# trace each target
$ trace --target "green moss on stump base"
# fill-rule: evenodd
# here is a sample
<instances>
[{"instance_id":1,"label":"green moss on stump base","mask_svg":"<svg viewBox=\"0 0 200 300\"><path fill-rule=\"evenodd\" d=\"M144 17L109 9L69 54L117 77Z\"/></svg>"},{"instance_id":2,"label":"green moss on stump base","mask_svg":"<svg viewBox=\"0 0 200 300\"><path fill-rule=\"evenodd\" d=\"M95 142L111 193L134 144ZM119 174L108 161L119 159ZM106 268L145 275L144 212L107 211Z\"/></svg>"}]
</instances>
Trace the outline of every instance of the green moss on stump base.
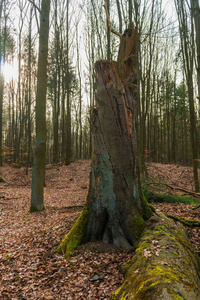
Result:
<instances>
[{"instance_id":1,"label":"green moss on stump base","mask_svg":"<svg viewBox=\"0 0 200 300\"><path fill-rule=\"evenodd\" d=\"M39 210L37 208L33 207L31 207L28 211L28 213L30 213L42 211L46 210L46 209L44 205L43 209Z\"/></svg>"},{"instance_id":2,"label":"green moss on stump base","mask_svg":"<svg viewBox=\"0 0 200 300\"><path fill-rule=\"evenodd\" d=\"M60 253L64 252L67 260L71 258L71 252L75 250L82 242L85 235L86 230L88 222L88 219L89 215L87 206L85 206L81 214L76 222L72 228L66 236L61 243L61 245L57 248L56 252L59 253Z\"/></svg>"},{"instance_id":3,"label":"green moss on stump base","mask_svg":"<svg viewBox=\"0 0 200 300\"><path fill-rule=\"evenodd\" d=\"M123 284L116 292L111 295L110 299L115 300L129 299L140 300L155 300L159 299L166 300L178 300L185 299L200 300L200 262L198 256L187 237L181 224L177 224L160 212L156 211L156 214L149 220L149 224L139 241L137 247L135 254L132 259L123 267L123 271L125 274L125 279Z\"/></svg>"},{"instance_id":4,"label":"green moss on stump base","mask_svg":"<svg viewBox=\"0 0 200 300\"><path fill-rule=\"evenodd\" d=\"M152 215L154 211L155 213L155 210L153 206L148 203L142 191L141 196L142 201L143 215L143 219L146 220L148 220Z\"/></svg>"}]
</instances>

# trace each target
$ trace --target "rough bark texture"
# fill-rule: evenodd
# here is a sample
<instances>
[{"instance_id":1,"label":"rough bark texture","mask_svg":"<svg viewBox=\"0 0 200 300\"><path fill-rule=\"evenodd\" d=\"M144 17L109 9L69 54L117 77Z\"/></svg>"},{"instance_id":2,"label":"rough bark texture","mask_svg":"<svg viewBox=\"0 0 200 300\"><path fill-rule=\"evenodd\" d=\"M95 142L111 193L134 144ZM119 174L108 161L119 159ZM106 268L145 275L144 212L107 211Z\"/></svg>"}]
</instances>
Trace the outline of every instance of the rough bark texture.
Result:
<instances>
[{"instance_id":1,"label":"rough bark texture","mask_svg":"<svg viewBox=\"0 0 200 300\"><path fill-rule=\"evenodd\" d=\"M49 25L50 0L42 0L42 7L40 19L39 48L38 68L37 81L36 106L36 137L34 158L32 174L32 183L31 206L30 211L40 211L44 209L43 189L45 181L45 164L46 142L46 100L47 78L47 63L48 47Z\"/></svg>"},{"instance_id":2,"label":"rough bark texture","mask_svg":"<svg viewBox=\"0 0 200 300\"><path fill-rule=\"evenodd\" d=\"M3 77L0 73L0 166L2 166L2 129L3 129L2 125L3 109L3 94L4 82Z\"/></svg>"},{"instance_id":3,"label":"rough bark texture","mask_svg":"<svg viewBox=\"0 0 200 300\"><path fill-rule=\"evenodd\" d=\"M59 247L58 252L64 251L68 259L69 255L69 248L72 252L72 247L67 245L79 245L76 241L78 237L79 244L83 242L99 240L112 243L119 247L130 249L139 238L146 226L146 221L152 214L151 209L141 193L136 162L136 138L135 121L137 97L136 87L132 82L136 76L134 69L134 60L132 59L134 55L137 32L133 28L133 31L127 31L122 37L118 58L118 62L102 60L97 62L95 66L97 81L97 92L96 101L97 105L93 112L92 128L93 132L93 150L92 165L90 177L90 185L86 204L85 208L88 214L83 213L75 225ZM84 223L85 233L80 233L81 223Z\"/></svg>"},{"instance_id":4,"label":"rough bark texture","mask_svg":"<svg viewBox=\"0 0 200 300\"><path fill-rule=\"evenodd\" d=\"M85 239L92 241L102 239L107 242L112 242L116 245L123 248L129 249L138 239L146 225L145 220L152 214L147 204L146 207L142 200L138 177L138 173L136 163L136 139L135 122L136 100L132 96L132 90L124 85L119 75L117 63L102 60L96 63L95 67L97 75L97 107L93 113L93 155L90 186L87 203L89 210L89 222Z\"/></svg>"},{"instance_id":5,"label":"rough bark texture","mask_svg":"<svg viewBox=\"0 0 200 300\"><path fill-rule=\"evenodd\" d=\"M125 274L125 280L123 284L110 298L114 300L121 299L148 300L154 300L158 299L167 300L179 300L188 299L196 300L200 299L200 261L198 256L187 237L180 223L175 224L175 221L169 219L160 212L157 211L155 215L149 220L149 225L140 239L133 259L125 265L122 268Z\"/></svg>"}]
</instances>

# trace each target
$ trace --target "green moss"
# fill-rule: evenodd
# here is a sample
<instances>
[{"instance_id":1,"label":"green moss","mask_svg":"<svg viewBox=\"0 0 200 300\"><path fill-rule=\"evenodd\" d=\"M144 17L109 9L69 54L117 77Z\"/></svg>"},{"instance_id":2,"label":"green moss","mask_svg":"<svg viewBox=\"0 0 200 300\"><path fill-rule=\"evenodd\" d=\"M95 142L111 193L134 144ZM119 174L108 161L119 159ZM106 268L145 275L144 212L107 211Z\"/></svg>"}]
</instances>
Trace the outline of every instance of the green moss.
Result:
<instances>
[{"instance_id":1,"label":"green moss","mask_svg":"<svg viewBox=\"0 0 200 300\"><path fill-rule=\"evenodd\" d=\"M153 213L152 209L148 203L142 191L141 196L142 204L143 212L143 216L144 220L148 220L152 215ZM155 212L155 209L154 210Z\"/></svg>"},{"instance_id":2,"label":"green moss","mask_svg":"<svg viewBox=\"0 0 200 300\"><path fill-rule=\"evenodd\" d=\"M151 204L149 204L150 209L151 207L152 212L154 212L154 214L156 210L155 207Z\"/></svg>"},{"instance_id":3,"label":"green moss","mask_svg":"<svg viewBox=\"0 0 200 300\"><path fill-rule=\"evenodd\" d=\"M148 274L154 277L155 276L160 276L168 280L172 281L176 281L180 282L182 280L180 279L185 279L186 275L178 271L171 269L173 268L157 266L156 267L152 269Z\"/></svg>"},{"instance_id":4,"label":"green moss","mask_svg":"<svg viewBox=\"0 0 200 300\"><path fill-rule=\"evenodd\" d=\"M81 189L87 189L87 186L81 186Z\"/></svg>"},{"instance_id":5,"label":"green moss","mask_svg":"<svg viewBox=\"0 0 200 300\"><path fill-rule=\"evenodd\" d=\"M197 299L195 295L199 290L197 262L195 263L194 254L192 250L191 244L187 239L185 234L181 231L182 225L175 225L173 221L169 219L162 213L157 212L151 219L149 230L146 230L138 243L135 254L130 262L123 266L123 272L125 276L125 280L120 288L112 294L110 299L116 300L129 299L141 300L146 299L150 300L168 297L175 300L192 299ZM188 269L188 265L190 265L191 273ZM160 251L156 254L157 248Z\"/></svg>"},{"instance_id":6,"label":"green moss","mask_svg":"<svg viewBox=\"0 0 200 300\"><path fill-rule=\"evenodd\" d=\"M39 212L37 211L42 211L46 210L46 209L44 205L42 210L38 210L38 209L34 207L30 207L30 210L29 208L28 213Z\"/></svg>"},{"instance_id":7,"label":"green moss","mask_svg":"<svg viewBox=\"0 0 200 300\"><path fill-rule=\"evenodd\" d=\"M191 227L198 226L199 228L200 224L200 221L196 220L194 220L182 219L172 215L167 215L168 217L176 221L178 221L184 225Z\"/></svg>"},{"instance_id":8,"label":"green moss","mask_svg":"<svg viewBox=\"0 0 200 300\"><path fill-rule=\"evenodd\" d=\"M180 255L176 252L172 252L170 253L176 256L178 256Z\"/></svg>"},{"instance_id":9,"label":"green moss","mask_svg":"<svg viewBox=\"0 0 200 300\"><path fill-rule=\"evenodd\" d=\"M1 177L0 176L0 181L1 183L5 183L6 181Z\"/></svg>"},{"instance_id":10,"label":"green moss","mask_svg":"<svg viewBox=\"0 0 200 300\"><path fill-rule=\"evenodd\" d=\"M182 298L181 295L178 293L172 292L173 296L174 296L175 300L184 300L183 296Z\"/></svg>"},{"instance_id":11,"label":"green moss","mask_svg":"<svg viewBox=\"0 0 200 300\"><path fill-rule=\"evenodd\" d=\"M123 300L121 299L126 299L127 296L133 295L135 299L146 299L145 296L150 293L156 294L158 292L161 285L166 287L166 288L171 295L172 291L171 286L172 282L181 282L185 277L185 275L178 271L172 270L174 269L163 267L157 266L151 270L152 266L148 263L147 273L140 275L140 271L136 272L135 268L131 269L131 273L129 277L125 280L123 284L116 292L112 294L111 299L115 300L118 299ZM177 294L173 293L174 299L183 299ZM134 286L130 283L134 281ZM150 270L148 273L148 268Z\"/></svg>"},{"instance_id":12,"label":"green moss","mask_svg":"<svg viewBox=\"0 0 200 300\"><path fill-rule=\"evenodd\" d=\"M179 195L180 194L173 195L165 193L158 193L151 189L151 191L149 188L145 187L143 190L144 195L148 202L150 201L157 202L176 203L181 203L190 204L195 206L200 204L200 200L196 198L187 196Z\"/></svg>"},{"instance_id":13,"label":"green moss","mask_svg":"<svg viewBox=\"0 0 200 300\"><path fill-rule=\"evenodd\" d=\"M140 239L139 238L143 232L146 226L146 223L142 217L138 214L138 218L134 221L133 228L134 228L134 232L136 239Z\"/></svg>"},{"instance_id":14,"label":"green moss","mask_svg":"<svg viewBox=\"0 0 200 300\"><path fill-rule=\"evenodd\" d=\"M123 274L126 274L128 270L131 266L132 264L132 260L127 261L129 262L124 263L121 265L121 269Z\"/></svg>"},{"instance_id":15,"label":"green moss","mask_svg":"<svg viewBox=\"0 0 200 300\"><path fill-rule=\"evenodd\" d=\"M8 260L9 256L9 254L6 254L4 259L7 260Z\"/></svg>"},{"instance_id":16,"label":"green moss","mask_svg":"<svg viewBox=\"0 0 200 300\"><path fill-rule=\"evenodd\" d=\"M70 259L71 257L71 252L77 248L82 242L85 234L88 223L88 220L89 214L87 206L85 206L81 214L76 222L72 228L63 240L60 245L55 252L60 253L64 252L65 254L66 259Z\"/></svg>"}]
</instances>

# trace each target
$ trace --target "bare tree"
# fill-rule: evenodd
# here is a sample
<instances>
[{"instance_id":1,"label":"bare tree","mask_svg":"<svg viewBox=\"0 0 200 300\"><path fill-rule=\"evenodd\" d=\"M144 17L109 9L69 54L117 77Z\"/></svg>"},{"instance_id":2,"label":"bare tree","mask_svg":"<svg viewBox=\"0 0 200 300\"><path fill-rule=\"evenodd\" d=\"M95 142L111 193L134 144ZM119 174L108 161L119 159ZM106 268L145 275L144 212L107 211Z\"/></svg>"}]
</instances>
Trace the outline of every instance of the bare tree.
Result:
<instances>
[{"instance_id":1,"label":"bare tree","mask_svg":"<svg viewBox=\"0 0 200 300\"><path fill-rule=\"evenodd\" d=\"M194 68L194 37L193 39L194 33L193 22L191 22L191 27L189 31L189 23L187 17L186 5L184 0L175 0L176 9L178 17L179 24L179 28L181 43L181 48L183 59L184 70L187 84L189 101L190 112L191 138L191 145L193 161L193 169L195 188L196 192L200 191L199 190L198 171L198 135L196 123L196 117L194 103L194 86L193 82Z\"/></svg>"},{"instance_id":2,"label":"bare tree","mask_svg":"<svg viewBox=\"0 0 200 300\"><path fill-rule=\"evenodd\" d=\"M46 101L47 79L47 65L48 47L49 25L50 0L42 0L42 4L40 16L39 46L38 68L37 79L36 107L36 137L34 159L32 174L32 185L31 204L30 211L39 211L44 210L44 204L43 191L45 180L45 167L46 159L45 161L46 153Z\"/></svg>"}]
</instances>

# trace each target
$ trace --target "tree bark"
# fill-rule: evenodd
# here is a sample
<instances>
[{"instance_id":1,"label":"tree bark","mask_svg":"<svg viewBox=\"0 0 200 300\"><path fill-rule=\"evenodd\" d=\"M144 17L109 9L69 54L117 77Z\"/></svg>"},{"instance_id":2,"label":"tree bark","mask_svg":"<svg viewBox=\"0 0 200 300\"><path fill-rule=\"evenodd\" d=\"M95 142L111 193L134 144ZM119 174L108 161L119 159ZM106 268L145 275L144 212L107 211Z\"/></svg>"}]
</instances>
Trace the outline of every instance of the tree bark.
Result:
<instances>
[{"instance_id":1,"label":"tree bark","mask_svg":"<svg viewBox=\"0 0 200 300\"><path fill-rule=\"evenodd\" d=\"M66 153L65 164L68 165L70 164L71 160L71 111L70 98L69 75L70 77L69 70L69 0L67 0L67 23L66 38L67 42L66 57L66 82L67 100L67 107L66 126Z\"/></svg>"},{"instance_id":2,"label":"tree bark","mask_svg":"<svg viewBox=\"0 0 200 300\"><path fill-rule=\"evenodd\" d=\"M3 97L4 81L1 68L2 60L2 44L2 40L0 37L0 166L2 166L2 132L3 126L2 128L3 122L2 124L3 110ZM2 33L2 25L1 27L2 21L2 13L3 5L4 4L0 3L0 36Z\"/></svg>"},{"instance_id":3,"label":"tree bark","mask_svg":"<svg viewBox=\"0 0 200 300\"><path fill-rule=\"evenodd\" d=\"M46 101L47 79L47 63L48 47L49 25L50 0L42 0L42 6L40 20L39 46L38 70L37 79L36 107L36 137L34 158L32 174L32 185L31 204L30 211L39 211L44 210L44 206L43 191L45 180L45 168L46 146Z\"/></svg>"},{"instance_id":4,"label":"tree bark","mask_svg":"<svg viewBox=\"0 0 200 300\"><path fill-rule=\"evenodd\" d=\"M194 44L193 36L194 34L193 29L193 25L191 28L191 32L188 31L187 16L184 4L184 2L180 2L176 0L175 2L177 14L178 14L179 28L181 40L181 49L183 57L183 65L185 73L188 90L189 105L190 113L190 131L191 145L193 164L193 171L195 190L197 192L199 191L198 168L198 133L196 123L196 114L194 106L194 93L193 74L193 70L194 56L192 51ZM192 47L189 47L189 40L191 41ZM190 39L190 35L192 38Z\"/></svg>"},{"instance_id":5,"label":"tree bark","mask_svg":"<svg viewBox=\"0 0 200 300\"><path fill-rule=\"evenodd\" d=\"M200 8L199 1L197 0L191 0L191 3L192 15L194 19L196 35L196 40L197 58L197 74L198 86L198 90L199 104L200 102Z\"/></svg>"},{"instance_id":6,"label":"tree bark","mask_svg":"<svg viewBox=\"0 0 200 300\"><path fill-rule=\"evenodd\" d=\"M92 129L93 133L93 152L92 165L90 177L90 185L86 204L82 213L77 222L63 241L57 251L59 252L64 250L68 259L72 250L81 243L89 241L102 240L107 243L112 243L119 247L130 249L139 238L143 231L146 225L146 220L151 216L152 212L144 197L142 197L141 192L136 161L136 137L135 122L137 98L137 88L132 81L134 81L136 75L132 67L132 56L135 52L136 32L133 28L133 33L127 32L123 35L119 52L118 62L102 60L97 62L95 65L97 80L97 94L96 98L97 106L93 111Z\"/></svg>"},{"instance_id":7,"label":"tree bark","mask_svg":"<svg viewBox=\"0 0 200 300\"><path fill-rule=\"evenodd\" d=\"M3 77L1 73L1 66L0 69L0 166L2 166L2 132L3 126L1 125L3 125L2 121L3 113L3 95L4 85L4 81Z\"/></svg>"},{"instance_id":8,"label":"tree bark","mask_svg":"<svg viewBox=\"0 0 200 300\"><path fill-rule=\"evenodd\" d=\"M181 224L169 219L163 214L160 212L156 211L156 213L150 220L147 228L137 244L135 254L132 259L122 267L125 279L122 285L116 292L111 295L110 299L115 300L121 299L148 300L155 300L160 299L164 300L187 299L197 300L200 299L200 260L192 245L188 239Z\"/></svg>"},{"instance_id":9,"label":"tree bark","mask_svg":"<svg viewBox=\"0 0 200 300\"><path fill-rule=\"evenodd\" d=\"M138 174L136 162L136 141L135 118L137 98L133 99L131 94L134 91L125 86L120 78L116 62L100 61L95 64L97 76L97 108L93 112L93 134L94 138L93 147L94 147L90 187L87 203L90 211L89 221L86 239L92 241L102 239L107 242L112 242L116 245L123 248L129 249L139 237L145 226L145 215L138 178ZM139 222L140 226L135 225Z\"/></svg>"}]
</instances>

